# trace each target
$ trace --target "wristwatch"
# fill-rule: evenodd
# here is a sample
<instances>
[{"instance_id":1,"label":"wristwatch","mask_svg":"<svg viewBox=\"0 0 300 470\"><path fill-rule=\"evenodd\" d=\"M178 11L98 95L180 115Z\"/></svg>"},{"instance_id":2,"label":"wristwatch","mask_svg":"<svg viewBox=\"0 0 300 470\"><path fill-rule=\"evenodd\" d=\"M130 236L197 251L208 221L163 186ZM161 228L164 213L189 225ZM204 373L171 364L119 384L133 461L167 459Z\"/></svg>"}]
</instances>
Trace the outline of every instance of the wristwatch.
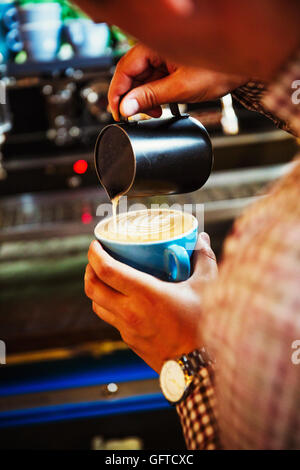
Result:
<instances>
[{"instance_id":1,"label":"wristwatch","mask_svg":"<svg viewBox=\"0 0 300 470\"><path fill-rule=\"evenodd\" d=\"M200 350L196 350L175 360L169 360L164 363L160 375L160 386L164 396L172 404L177 404L188 395L193 379L199 372L202 368L211 367L215 363L204 347Z\"/></svg>"}]
</instances>

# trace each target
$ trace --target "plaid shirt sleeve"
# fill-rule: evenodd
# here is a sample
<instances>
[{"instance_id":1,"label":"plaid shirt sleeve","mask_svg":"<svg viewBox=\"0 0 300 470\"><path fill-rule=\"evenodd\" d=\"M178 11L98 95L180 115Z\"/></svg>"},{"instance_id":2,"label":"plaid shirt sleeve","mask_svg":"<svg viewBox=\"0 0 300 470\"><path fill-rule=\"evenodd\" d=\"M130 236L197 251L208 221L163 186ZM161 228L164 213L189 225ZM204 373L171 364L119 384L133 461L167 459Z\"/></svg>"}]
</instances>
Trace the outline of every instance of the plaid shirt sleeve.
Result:
<instances>
[{"instance_id":1,"label":"plaid shirt sleeve","mask_svg":"<svg viewBox=\"0 0 300 470\"><path fill-rule=\"evenodd\" d=\"M214 382L214 374L212 369L203 368L193 382L192 387L187 400L183 401L177 405L177 411L181 421L182 427L186 442L187 448L193 450L213 450L221 448L220 444L216 411L216 402Z\"/></svg>"},{"instance_id":2,"label":"plaid shirt sleeve","mask_svg":"<svg viewBox=\"0 0 300 470\"><path fill-rule=\"evenodd\" d=\"M250 81L245 85L240 87L232 92L232 95L246 108L263 114L272 120L276 126L294 134L298 137L300 133L299 114L300 92L300 50L296 54L281 71L278 75L277 79L268 87L265 83L254 81Z\"/></svg>"},{"instance_id":3,"label":"plaid shirt sleeve","mask_svg":"<svg viewBox=\"0 0 300 470\"><path fill-rule=\"evenodd\" d=\"M188 449L214 449L218 448L239 449L300 449L300 366L293 362L293 346L300 338L300 159L297 159L290 172L253 205L236 221L231 235L227 238L216 284L209 286L203 294L203 317L201 323L205 343L216 359L215 380L205 368L195 381L190 394L177 407ZM300 79L299 67L300 59L297 55L297 60L282 72L279 79L260 95L258 106L282 120L300 137L300 105L291 99L294 89L291 84Z\"/></svg>"},{"instance_id":4,"label":"plaid shirt sleeve","mask_svg":"<svg viewBox=\"0 0 300 470\"><path fill-rule=\"evenodd\" d=\"M263 99L267 92L268 89L265 83L254 81L249 81L248 83L238 88L231 93L233 97L239 101L244 107L252 111L255 111L266 116L267 117L272 120L277 127L292 133L292 129L288 126L288 124L266 108L263 104Z\"/></svg>"}]
</instances>

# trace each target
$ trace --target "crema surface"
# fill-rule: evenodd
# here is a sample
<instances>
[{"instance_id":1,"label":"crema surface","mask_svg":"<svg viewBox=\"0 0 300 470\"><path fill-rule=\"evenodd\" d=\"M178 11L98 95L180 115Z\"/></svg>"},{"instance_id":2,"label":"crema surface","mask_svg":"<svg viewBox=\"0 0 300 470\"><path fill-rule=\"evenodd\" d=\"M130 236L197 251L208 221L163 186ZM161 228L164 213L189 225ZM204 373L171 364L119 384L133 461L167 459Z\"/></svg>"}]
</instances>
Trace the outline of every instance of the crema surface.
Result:
<instances>
[{"instance_id":1,"label":"crema surface","mask_svg":"<svg viewBox=\"0 0 300 470\"><path fill-rule=\"evenodd\" d=\"M158 210L146 210L124 213L107 219L100 223L97 229L97 236L110 240L135 243L142 242L161 241L175 238L191 230L194 225L194 219L190 214L177 211L156 209Z\"/></svg>"}]
</instances>

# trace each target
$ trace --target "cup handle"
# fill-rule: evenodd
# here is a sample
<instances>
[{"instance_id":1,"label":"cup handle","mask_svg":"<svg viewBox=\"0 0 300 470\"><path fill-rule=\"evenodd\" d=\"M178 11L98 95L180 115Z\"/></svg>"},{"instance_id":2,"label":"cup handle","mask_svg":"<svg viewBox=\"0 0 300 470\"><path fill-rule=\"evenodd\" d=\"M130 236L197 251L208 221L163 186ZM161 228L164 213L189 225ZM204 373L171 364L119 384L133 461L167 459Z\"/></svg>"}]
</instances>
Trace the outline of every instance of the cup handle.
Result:
<instances>
[{"instance_id":1,"label":"cup handle","mask_svg":"<svg viewBox=\"0 0 300 470\"><path fill-rule=\"evenodd\" d=\"M18 22L18 13L16 8L14 7L12 7L5 12L2 19L3 23L8 30L12 28L17 26Z\"/></svg>"},{"instance_id":2,"label":"cup handle","mask_svg":"<svg viewBox=\"0 0 300 470\"><path fill-rule=\"evenodd\" d=\"M191 267L189 254L184 247L174 244L165 249L164 254L164 262L165 270L171 281L176 282L184 281L188 279L190 275Z\"/></svg>"},{"instance_id":3,"label":"cup handle","mask_svg":"<svg viewBox=\"0 0 300 470\"><path fill-rule=\"evenodd\" d=\"M13 52L17 53L21 51L23 47L23 43L20 36L18 29L13 29L9 31L6 36L6 43L9 50Z\"/></svg>"}]
</instances>

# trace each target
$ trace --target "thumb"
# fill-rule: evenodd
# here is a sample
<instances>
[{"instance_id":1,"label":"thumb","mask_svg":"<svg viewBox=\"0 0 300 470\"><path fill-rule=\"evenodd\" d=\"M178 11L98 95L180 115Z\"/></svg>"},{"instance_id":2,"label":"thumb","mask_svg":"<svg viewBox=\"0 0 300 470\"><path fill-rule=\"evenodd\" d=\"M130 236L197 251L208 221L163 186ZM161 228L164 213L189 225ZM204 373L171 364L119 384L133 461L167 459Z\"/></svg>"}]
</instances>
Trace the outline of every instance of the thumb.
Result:
<instances>
[{"instance_id":1,"label":"thumb","mask_svg":"<svg viewBox=\"0 0 300 470\"><path fill-rule=\"evenodd\" d=\"M150 82L135 88L126 95L121 102L120 109L122 115L128 117L138 113L151 110L155 110L155 117L160 114L159 109L160 105L178 101L179 93L182 87L177 87L177 81L174 75L170 75L158 80Z\"/></svg>"},{"instance_id":2,"label":"thumb","mask_svg":"<svg viewBox=\"0 0 300 470\"><path fill-rule=\"evenodd\" d=\"M190 280L199 282L200 281L211 281L216 278L218 273L218 269L215 255L210 245L210 239L208 234L204 232L199 234L198 239L193 256L194 270Z\"/></svg>"}]
</instances>

